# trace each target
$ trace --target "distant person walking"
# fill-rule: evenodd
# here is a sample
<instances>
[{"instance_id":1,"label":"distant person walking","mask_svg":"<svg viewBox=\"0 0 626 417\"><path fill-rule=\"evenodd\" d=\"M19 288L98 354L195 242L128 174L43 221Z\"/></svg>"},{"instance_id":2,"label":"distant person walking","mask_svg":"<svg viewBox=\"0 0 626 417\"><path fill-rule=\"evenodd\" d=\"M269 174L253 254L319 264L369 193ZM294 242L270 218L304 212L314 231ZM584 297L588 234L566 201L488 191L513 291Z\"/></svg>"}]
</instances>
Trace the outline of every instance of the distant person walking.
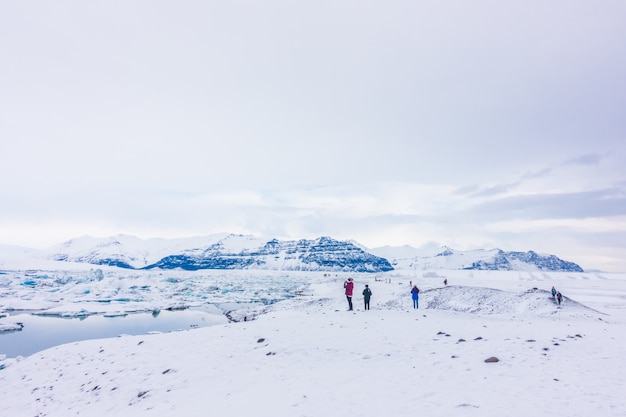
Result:
<instances>
[{"instance_id":1,"label":"distant person walking","mask_svg":"<svg viewBox=\"0 0 626 417\"><path fill-rule=\"evenodd\" d=\"M555 299L557 292L554 286L552 286L551 292L553 299Z\"/></svg>"},{"instance_id":2,"label":"distant person walking","mask_svg":"<svg viewBox=\"0 0 626 417\"><path fill-rule=\"evenodd\" d=\"M419 293L420 292L419 288L415 285L414 285L411 291L412 298L413 302L413 307L414 309L418 309Z\"/></svg>"},{"instance_id":3,"label":"distant person walking","mask_svg":"<svg viewBox=\"0 0 626 417\"><path fill-rule=\"evenodd\" d=\"M444 286L447 286L448 282L447 279L444 279L443 284L444 282Z\"/></svg>"},{"instance_id":4,"label":"distant person walking","mask_svg":"<svg viewBox=\"0 0 626 417\"><path fill-rule=\"evenodd\" d=\"M559 306L560 305L562 301L562 295L559 290L559 292L557 292L556 297L558 301Z\"/></svg>"},{"instance_id":5,"label":"distant person walking","mask_svg":"<svg viewBox=\"0 0 626 417\"><path fill-rule=\"evenodd\" d=\"M345 294L348 302L349 310L350 311L354 310L353 309L352 298L353 295L354 283L352 278L348 278L348 280L344 282Z\"/></svg>"},{"instance_id":6,"label":"distant person walking","mask_svg":"<svg viewBox=\"0 0 626 417\"><path fill-rule=\"evenodd\" d=\"M362 294L363 294L364 298L364 308L365 310L369 310L370 308L370 300L372 293L370 289L367 284L366 284Z\"/></svg>"}]
</instances>

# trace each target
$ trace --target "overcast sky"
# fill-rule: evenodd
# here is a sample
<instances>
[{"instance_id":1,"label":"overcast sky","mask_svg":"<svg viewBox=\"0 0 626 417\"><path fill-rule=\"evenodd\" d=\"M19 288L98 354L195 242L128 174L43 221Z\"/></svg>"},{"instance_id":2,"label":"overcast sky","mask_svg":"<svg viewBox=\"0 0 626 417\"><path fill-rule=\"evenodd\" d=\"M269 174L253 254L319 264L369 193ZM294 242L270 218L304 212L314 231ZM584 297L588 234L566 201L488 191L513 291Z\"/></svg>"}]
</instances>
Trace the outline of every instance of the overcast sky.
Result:
<instances>
[{"instance_id":1,"label":"overcast sky","mask_svg":"<svg viewBox=\"0 0 626 417\"><path fill-rule=\"evenodd\" d=\"M82 235L101 237L123 233L144 237L184 237L226 232L291 239L326 237L357 241L365 246L446 244L456 249L494 248L551 253L589 268L626 272L626 4L623 0L399 1L330 0L300 1L16 1L0 2L0 243L42 248Z\"/></svg>"}]
</instances>

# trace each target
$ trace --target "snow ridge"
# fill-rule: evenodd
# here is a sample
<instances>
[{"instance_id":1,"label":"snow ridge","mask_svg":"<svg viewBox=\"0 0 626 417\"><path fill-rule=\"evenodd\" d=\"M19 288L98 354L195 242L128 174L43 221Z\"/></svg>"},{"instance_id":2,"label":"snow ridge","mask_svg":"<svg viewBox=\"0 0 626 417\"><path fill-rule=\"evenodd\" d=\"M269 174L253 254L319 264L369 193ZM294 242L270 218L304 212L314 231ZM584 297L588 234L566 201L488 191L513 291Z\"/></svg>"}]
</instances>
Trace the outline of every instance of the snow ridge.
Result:
<instances>
[{"instance_id":1,"label":"snow ridge","mask_svg":"<svg viewBox=\"0 0 626 417\"><path fill-rule=\"evenodd\" d=\"M535 288L522 292L508 292L497 289L462 286L448 286L423 291L424 307L430 309L446 310L467 313L494 314L522 314L530 311L538 315L552 315L559 311L557 302L547 290ZM594 310L564 296L564 303L567 303L568 314L577 313L595 317L601 314Z\"/></svg>"}]
</instances>

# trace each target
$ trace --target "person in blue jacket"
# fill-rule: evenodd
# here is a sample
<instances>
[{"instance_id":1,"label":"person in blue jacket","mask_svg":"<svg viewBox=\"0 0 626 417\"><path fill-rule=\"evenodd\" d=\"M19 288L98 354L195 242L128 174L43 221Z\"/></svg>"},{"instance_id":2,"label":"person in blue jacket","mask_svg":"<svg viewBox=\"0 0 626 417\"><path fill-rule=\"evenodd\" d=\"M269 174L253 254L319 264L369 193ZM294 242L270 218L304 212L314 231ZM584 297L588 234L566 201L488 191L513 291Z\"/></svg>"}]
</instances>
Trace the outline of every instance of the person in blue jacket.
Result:
<instances>
[{"instance_id":1,"label":"person in blue jacket","mask_svg":"<svg viewBox=\"0 0 626 417\"><path fill-rule=\"evenodd\" d=\"M413 307L414 309L418 309L419 291L420 291L418 287L415 285L414 285L411 291L412 298L413 302Z\"/></svg>"}]
</instances>

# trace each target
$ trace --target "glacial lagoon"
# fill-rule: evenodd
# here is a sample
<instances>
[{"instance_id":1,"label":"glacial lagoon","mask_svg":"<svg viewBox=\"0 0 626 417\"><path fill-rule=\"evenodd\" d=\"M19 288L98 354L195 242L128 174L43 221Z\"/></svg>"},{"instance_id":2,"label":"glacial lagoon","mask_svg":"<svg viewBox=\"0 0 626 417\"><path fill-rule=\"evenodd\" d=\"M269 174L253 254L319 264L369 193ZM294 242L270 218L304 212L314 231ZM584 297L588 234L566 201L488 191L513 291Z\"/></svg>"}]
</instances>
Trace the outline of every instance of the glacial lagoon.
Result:
<instances>
[{"instance_id":1,"label":"glacial lagoon","mask_svg":"<svg viewBox=\"0 0 626 417\"><path fill-rule=\"evenodd\" d=\"M0 271L0 359L24 356L61 344L83 340L142 334L153 332L170 332L228 322L225 312L244 308L254 305L266 305L297 296L312 278L308 273L290 273L259 271L142 271L109 270L105 272L98 270L85 271ZM22 323L22 330L2 331L2 325L9 326ZM156 307L158 314L151 314Z\"/></svg>"},{"instance_id":2,"label":"glacial lagoon","mask_svg":"<svg viewBox=\"0 0 626 417\"><path fill-rule=\"evenodd\" d=\"M23 323L23 330L4 332L0 332L0 358L3 354L8 358L23 356L28 356L39 351L62 344L91 339L115 337L122 335L137 335L155 332L167 332L191 329L224 323L228 321L225 315L199 310L188 309L181 311L172 311L164 310L152 313L134 313L121 316L109 317L102 315L91 315L79 318L64 318L53 316L44 316L31 314L27 312L15 312L2 320L14 323Z\"/></svg>"}]
</instances>

